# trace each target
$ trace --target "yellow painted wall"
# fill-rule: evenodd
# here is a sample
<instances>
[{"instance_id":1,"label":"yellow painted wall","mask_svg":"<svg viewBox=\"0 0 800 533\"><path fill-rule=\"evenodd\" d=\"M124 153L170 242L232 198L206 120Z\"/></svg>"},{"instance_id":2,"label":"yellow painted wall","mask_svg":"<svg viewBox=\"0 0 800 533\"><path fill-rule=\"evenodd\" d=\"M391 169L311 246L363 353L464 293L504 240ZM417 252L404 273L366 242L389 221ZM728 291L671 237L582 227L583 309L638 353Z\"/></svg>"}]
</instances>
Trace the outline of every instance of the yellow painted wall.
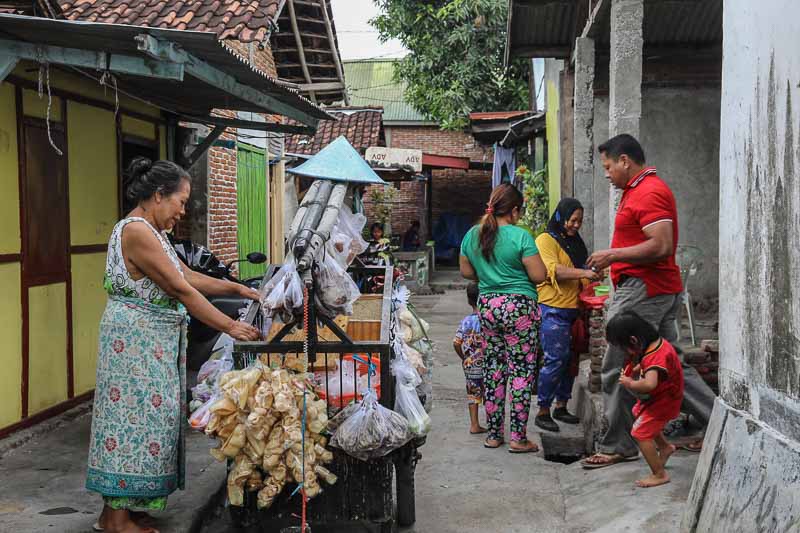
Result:
<instances>
[{"instance_id":1,"label":"yellow painted wall","mask_svg":"<svg viewBox=\"0 0 800 533\"><path fill-rule=\"evenodd\" d=\"M29 288L29 414L31 415L57 404L67 399L67 356L66 283Z\"/></svg>"},{"instance_id":2,"label":"yellow painted wall","mask_svg":"<svg viewBox=\"0 0 800 533\"><path fill-rule=\"evenodd\" d=\"M23 89L23 111L24 115L43 119L47 118L48 97L46 91L40 99L37 92L32 90ZM52 96L50 107L50 120L56 122L61 122L61 101L57 96Z\"/></svg>"},{"instance_id":3,"label":"yellow painted wall","mask_svg":"<svg viewBox=\"0 0 800 533\"><path fill-rule=\"evenodd\" d=\"M147 139L154 140L156 139L156 129L153 123L137 119L123 114L121 118L121 124L123 133L133 135Z\"/></svg>"},{"instance_id":4,"label":"yellow painted wall","mask_svg":"<svg viewBox=\"0 0 800 533\"><path fill-rule=\"evenodd\" d=\"M113 88L105 88L94 80L76 73L68 72L51 68L50 73L51 87L75 93L85 97L103 101L111 105L115 105L115 96ZM158 109L118 93L120 107L126 108L144 114L159 117L161 113ZM32 62L21 61L13 71L15 76L38 83L38 65Z\"/></svg>"},{"instance_id":5,"label":"yellow painted wall","mask_svg":"<svg viewBox=\"0 0 800 533\"><path fill-rule=\"evenodd\" d=\"M107 295L102 286L106 257L105 253L72 255L73 308L73 349L74 393L78 395L93 389L95 385L97 346L99 323L107 301Z\"/></svg>"},{"instance_id":6,"label":"yellow painted wall","mask_svg":"<svg viewBox=\"0 0 800 533\"><path fill-rule=\"evenodd\" d=\"M21 249L21 240L19 218L19 190L16 103L14 86L3 82L0 86L0 192L0 229L0 253L19 253Z\"/></svg>"},{"instance_id":7,"label":"yellow painted wall","mask_svg":"<svg viewBox=\"0 0 800 533\"><path fill-rule=\"evenodd\" d=\"M158 126L159 130L160 150L160 158L166 160L167 158L167 154L166 137L167 139L166 130L166 126Z\"/></svg>"},{"instance_id":8,"label":"yellow painted wall","mask_svg":"<svg viewBox=\"0 0 800 533\"><path fill-rule=\"evenodd\" d=\"M559 145L560 143L559 120L560 101L558 88L555 82L551 80L546 80L546 134L548 147L547 164L549 203L550 212L552 213L560 200L561 195L560 186L560 179L561 169Z\"/></svg>"},{"instance_id":9,"label":"yellow painted wall","mask_svg":"<svg viewBox=\"0 0 800 533\"><path fill-rule=\"evenodd\" d=\"M19 421L22 415L21 406L22 338L21 333L22 324L21 311L20 264L0 264L0 292L3 304L0 308L0 339L2 339L2 351L0 351L0 398L0 428L10 425Z\"/></svg>"},{"instance_id":10,"label":"yellow painted wall","mask_svg":"<svg viewBox=\"0 0 800 533\"><path fill-rule=\"evenodd\" d=\"M69 101L68 103L67 120L69 155L69 192L71 245L85 245L106 243L118 217L118 184L117 151L115 121L113 112Z\"/></svg>"}]
</instances>

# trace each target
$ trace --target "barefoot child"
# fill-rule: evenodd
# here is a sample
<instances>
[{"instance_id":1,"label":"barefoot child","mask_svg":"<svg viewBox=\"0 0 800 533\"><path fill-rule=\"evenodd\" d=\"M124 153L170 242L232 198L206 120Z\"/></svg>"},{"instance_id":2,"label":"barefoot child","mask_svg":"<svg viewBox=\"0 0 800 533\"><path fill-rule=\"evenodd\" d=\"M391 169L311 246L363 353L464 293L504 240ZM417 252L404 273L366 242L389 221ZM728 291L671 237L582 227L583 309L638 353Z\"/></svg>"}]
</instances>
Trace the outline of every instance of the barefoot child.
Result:
<instances>
[{"instance_id":1,"label":"barefoot child","mask_svg":"<svg viewBox=\"0 0 800 533\"><path fill-rule=\"evenodd\" d=\"M478 284L473 282L467 286L467 300L473 311L472 314L463 319L456 333L454 344L454 349L461 359L466 381L466 386L470 419L470 434L486 433L486 429L479 424L478 407L482 404L484 391L483 376L483 355L486 342L482 335L477 307L478 295Z\"/></svg>"},{"instance_id":2,"label":"barefoot child","mask_svg":"<svg viewBox=\"0 0 800 533\"><path fill-rule=\"evenodd\" d=\"M680 414L684 385L681 363L675 350L648 322L632 311L623 311L609 321L606 328L607 342L626 351L629 359L620 376L619 383L639 399L632 410L635 420L631 433L652 471L651 475L636 482L637 486L645 488L669 483L670 479L665 469L666 462L676 448L667 442L662 432L665 425Z\"/></svg>"}]
</instances>

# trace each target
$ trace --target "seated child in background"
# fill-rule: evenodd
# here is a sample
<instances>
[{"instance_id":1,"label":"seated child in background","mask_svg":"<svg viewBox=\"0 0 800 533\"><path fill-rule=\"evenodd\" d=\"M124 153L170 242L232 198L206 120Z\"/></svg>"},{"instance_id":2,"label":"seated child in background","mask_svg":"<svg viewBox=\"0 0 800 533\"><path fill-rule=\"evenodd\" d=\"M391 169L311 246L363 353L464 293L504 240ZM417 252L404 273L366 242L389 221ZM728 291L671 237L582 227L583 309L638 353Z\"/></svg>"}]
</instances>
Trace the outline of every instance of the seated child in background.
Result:
<instances>
[{"instance_id":1,"label":"seated child in background","mask_svg":"<svg viewBox=\"0 0 800 533\"><path fill-rule=\"evenodd\" d=\"M684 391L684 378L680 361L674 347L659 335L655 328L633 311L623 311L609 321L606 328L607 342L628 352L629 362L622 370L619 380L620 384L639 398L633 409L635 420L631 434L634 438L652 471L651 475L636 482L637 486L645 488L669 483L670 479L665 469L668 458L676 450L675 446L667 442L663 434L664 425L679 415Z\"/></svg>"},{"instance_id":2,"label":"seated child in background","mask_svg":"<svg viewBox=\"0 0 800 533\"><path fill-rule=\"evenodd\" d=\"M456 334L454 342L454 349L461 359L466 381L466 386L470 419L470 434L486 433L486 429L479 424L478 408L483 402L484 385L483 378L483 356L486 343L482 335L477 307L478 295L478 284L473 282L467 286L467 301L472 308L473 312L462 320Z\"/></svg>"}]
</instances>

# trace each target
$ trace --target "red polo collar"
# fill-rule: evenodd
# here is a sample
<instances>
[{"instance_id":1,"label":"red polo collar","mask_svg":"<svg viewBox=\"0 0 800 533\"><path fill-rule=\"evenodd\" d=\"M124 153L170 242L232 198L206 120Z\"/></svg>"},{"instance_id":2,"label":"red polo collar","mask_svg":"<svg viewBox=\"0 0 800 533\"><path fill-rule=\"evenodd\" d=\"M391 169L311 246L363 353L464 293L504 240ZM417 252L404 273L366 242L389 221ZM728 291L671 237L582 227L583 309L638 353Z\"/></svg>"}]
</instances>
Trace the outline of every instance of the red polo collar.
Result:
<instances>
[{"instance_id":1,"label":"red polo collar","mask_svg":"<svg viewBox=\"0 0 800 533\"><path fill-rule=\"evenodd\" d=\"M625 188L626 190L635 187L641 183L647 176L652 175L656 175L657 171L655 167L645 167L641 172L632 178L627 184Z\"/></svg>"}]
</instances>

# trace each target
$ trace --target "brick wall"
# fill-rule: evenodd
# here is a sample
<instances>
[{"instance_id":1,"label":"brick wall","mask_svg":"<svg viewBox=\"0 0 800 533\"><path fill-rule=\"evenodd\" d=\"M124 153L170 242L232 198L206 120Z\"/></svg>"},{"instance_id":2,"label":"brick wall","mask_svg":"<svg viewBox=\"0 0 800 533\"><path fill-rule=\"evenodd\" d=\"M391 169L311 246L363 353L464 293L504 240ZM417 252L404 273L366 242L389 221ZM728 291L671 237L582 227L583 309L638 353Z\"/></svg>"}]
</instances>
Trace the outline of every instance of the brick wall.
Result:
<instances>
[{"instance_id":1,"label":"brick wall","mask_svg":"<svg viewBox=\"0 0 800 533\"><path fill-rule=\"evenodd\" d=\"M715 394L719 394L718 378L719 368L719 340L705 340L700 343L700 347L684 351L684 359L687 364L695 368L701 377L709 386Z\"/></svg>"},{"instance_id":2,"label":"brick wall","mask_svg":"<svg viewBox=\"0 0 800 533\"><path fill-rule=\"evenodd\" d=\"M427 215L425 207L425 182L409 181L400 183L401 187L393 204L392 223L392 230L395 235L403 235L413 221L419 221L421 225L421 236L427 236ZM375 220L375 207L370 198L370 192L373 187L368 187L364 197L365 209L368 222L367 229Z\"/></svg>"},{"instance_id":3,"label":"brick wall","mask_svg":"<svg viewBox=\"0 0 800 533\"><path fill-rule=\"evenodd\" d=\"M434 229L440 217L444 213L456 214L465 216L470 223L476 223L480 217L484 214L491 191L491 172L479 170L470 170L445 169L433 171L432 212Z\"/></svg>"},{"instance_id":4,"label":"brick wall","mask_svg":"<svg viewBox=\"0 0 800 533\"><path fill-rule=\"evenodd\" d=\"M392 227L395 234L403 234L413 220L420 220L422 235L430 235L429 229L435 228L442 213L454 213L466 216L471 221L475 221L483 214L491 189L491 172L476 170L439 169L432 172L433 181L432 190L432 221L428 221L425 205L425 182L403 182L394 207ZM388 147L399 148L419 149L427 154L460 157L469 157L472 161L483 162L491 162L493 158L492 149L478 144L467 132L442 130L435 126L386 126ZM370 224L374 219L374 209L366 197L365 206Z\"/></svg>"},{"instance_id":5,"label":"brick wall","mask_svg":"<svg viewBox=\"0 0 800 533\"><path fill-rule=\"evenodd\" d=\"M476 142L472 136L466 132L442 130L435 126L386 126L388 144L393 148L402 148L421 149L424 153L436 155L459 157L468 157L473 161L479 161L492 162L493 154L491 148L483 146Z\"/></svg>"}]
</instances>

